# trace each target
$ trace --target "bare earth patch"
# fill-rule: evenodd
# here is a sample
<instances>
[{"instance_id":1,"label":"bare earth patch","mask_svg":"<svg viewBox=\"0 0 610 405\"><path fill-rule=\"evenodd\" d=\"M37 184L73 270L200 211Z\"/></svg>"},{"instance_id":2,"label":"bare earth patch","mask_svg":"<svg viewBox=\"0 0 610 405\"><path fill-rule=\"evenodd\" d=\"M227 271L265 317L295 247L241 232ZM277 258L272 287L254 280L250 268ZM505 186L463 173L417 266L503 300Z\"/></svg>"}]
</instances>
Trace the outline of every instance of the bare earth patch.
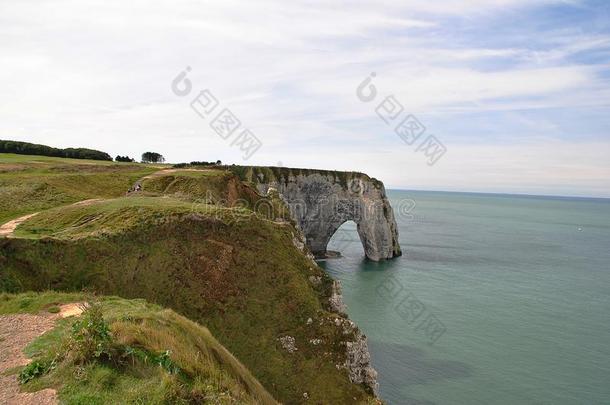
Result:
<instances>
[{"instance_id":1,"label":"bare earth patch","mask_svg":"<svg viewBox=\"0 0 610 405\"><path fill-rule=\"evenodd\" d=\"M60 306L60 310L59 314L62 318L66 318L72 316L79 316L83 312L85 308L85 304L81 303L71 303L69 304L65 304Z\"/></svg>"},{"instance_id":2,"label":"bare earth patch","mask_svg":"<svg viewBox=\"0 0 610 405\"><path fill-rule=\"evenodd\" d=\"M157 178L155 177L160 177L165 175L177 172L189 171L192 172L199 172L210 171L210 169L194 169L184 168L182 169L165 169L155 172L140 179L139 182L143 180Z\"/></svg>"},{"instance_id":3,"label":"bare earth patch","mask_svg":"<svg viewBox=\"0 0 610 405\"><path fill-rule=\"evenodd\" d=\"M61 311L57 314L43 313L37 315L25 314L4 315L0 316L0 404L15 405L25 405L32 404L49 405L58 403L56 392L52 389L46 389L32 393L20 393L17 375L5 375L6 371L15 367L27 365L30 361L23 352L24 348L34 339L53 328L57 319L80 315L85 307L80 303L72 303L59 306Z\"/></svg>"},{"instance_id":4,"label":"bare earth patch","mask_svg":"<svg viewBox=\"0 0 610 405\"><path fill-rule=\"evenodd\" d=\"M32 340L53 328L57 315L43 315L18 314L12 315L0 316L0 404L54 404L58 403L55 390L47 389L33 393L20 393L17 375L5 376L4 373L11 368L28 364L30 360L25 357L23 350Z\"/></svg>"}]
</instances>

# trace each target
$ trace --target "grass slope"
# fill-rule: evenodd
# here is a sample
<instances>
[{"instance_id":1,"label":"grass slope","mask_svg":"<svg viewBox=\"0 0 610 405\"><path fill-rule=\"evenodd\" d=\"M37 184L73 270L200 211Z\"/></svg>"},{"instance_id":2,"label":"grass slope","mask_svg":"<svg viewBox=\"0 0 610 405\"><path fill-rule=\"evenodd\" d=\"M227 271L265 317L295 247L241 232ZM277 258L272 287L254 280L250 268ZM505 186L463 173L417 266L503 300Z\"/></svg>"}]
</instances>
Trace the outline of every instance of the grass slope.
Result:
<instances>
[{"instance_id":1,"label":"grass slope","mask_svg":"<svg viewBox=\"0 0 610 405\"><path fill-rule=\"evenodd\" d=\"M254 187L243 182L231 170L217 169L187 170L173 170L165 174L150 176L142 182L146 195L162 195L169 196L200 204L211 204L234 208L246 208L270 220L281 219L290 223L291 219L288 209L277 195L261 196Z\"/></svg>"},{"instance_id":2,"label":"grass slope","mask_svg":"<svg viewBox=\"0 0 610 405\"><path fill-rule=\"evenodd\" d=\"M61 402L69 404L143 403L150 404L181 403L254 404L275 404L276 402L242 364L215 339L207 329L169 310L150 304L143 300L127 300L116 297L101 297L99 302L116 347L144 353L168 353L166 362L174 368L169 370L157 364L134 357L127 357L123 363L93 361L81 364L64 359L56 362L56 366L49 372L26 383L23 388L28 391L36 391L45 388L57 388ZM0 294L0 314L23 313L36 313L63 303L83 301L87 297L83 294L71 294L51 292L18 294ZM64 354L74 319L59 320L55 328L33 341L25 350L27 355L40 364L56 359L58 354Z\"/></svg>"},{"instance_id":3,"label":"grass slope","mask_svg":"<svg viewBox=\"0 0 610 405\"><path fill-rule=\"evenodd\" d=\"M159 170L160 166L58 158L10 154L0 154L0 223L34 212L87 199L98 198L109 198L121 196L138 179Z\"/></svg>"}]
</instances>

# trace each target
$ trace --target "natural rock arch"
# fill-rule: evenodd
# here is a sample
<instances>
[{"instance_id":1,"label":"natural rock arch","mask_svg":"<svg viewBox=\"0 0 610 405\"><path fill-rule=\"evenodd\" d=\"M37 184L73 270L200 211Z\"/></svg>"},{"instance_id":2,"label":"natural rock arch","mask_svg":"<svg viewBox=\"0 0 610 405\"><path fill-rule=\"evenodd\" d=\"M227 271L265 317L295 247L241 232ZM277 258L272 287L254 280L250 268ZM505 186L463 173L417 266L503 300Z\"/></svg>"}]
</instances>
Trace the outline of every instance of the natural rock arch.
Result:
<instances>
[{"instance_id":1,"label":"natural rock arch","mask_svg":"<svg viewBox=\"0 0 610 405\"><path fill-rule=\"evenodd\" d=\"M256 183L260 192L266 193L275 188L289 207L293 218L305 236L307 245L314 255L321 257L326 255L328 242L343 223L350 220L354 221L365 253L368 258L375 261L396 257L401 255L395 218L382 183L361 173L339 172L299 169L275 168L250 168L245 178Z\"/></svg>"}]
</instances>

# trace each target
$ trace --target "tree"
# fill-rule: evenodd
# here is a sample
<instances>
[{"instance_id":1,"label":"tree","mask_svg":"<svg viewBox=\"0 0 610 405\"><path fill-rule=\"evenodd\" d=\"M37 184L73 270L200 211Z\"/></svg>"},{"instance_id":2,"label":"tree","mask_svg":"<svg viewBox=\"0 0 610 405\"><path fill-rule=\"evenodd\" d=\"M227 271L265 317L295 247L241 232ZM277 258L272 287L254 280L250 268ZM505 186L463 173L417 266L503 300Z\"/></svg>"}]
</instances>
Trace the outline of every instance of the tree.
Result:
<instances>
[{"instance_id":1,"label":"tree","mask_svg":"<svg viewBox=\"0 0 610 405\"><path fill-rule=\"evenodd\" d=\"M220 166L222 163L222 161L221 160L217 160L216 163L216 165Z\"/></svg>"},{"instance_id":2,"label":"tree","mask_svg":"<svg viewBox=\"0 0 610 405\"><path fill-rule=\"evenodd\" d=\"M142 154L141 161L144 163L161 163L165 162L165 158L161 154L154 152L146 152Z\"/></svg>"},{"instance_id":3,"label":"tree","mask_svg":"<svg viewBox=\"0 0 610 405\"><path fill-rule=\"evenodd\" d=\"M127 155L123 156L117 155L115 159L115 161L120 162L133 162L136 160L128 156Z\"/></svg>"}]
</instances>

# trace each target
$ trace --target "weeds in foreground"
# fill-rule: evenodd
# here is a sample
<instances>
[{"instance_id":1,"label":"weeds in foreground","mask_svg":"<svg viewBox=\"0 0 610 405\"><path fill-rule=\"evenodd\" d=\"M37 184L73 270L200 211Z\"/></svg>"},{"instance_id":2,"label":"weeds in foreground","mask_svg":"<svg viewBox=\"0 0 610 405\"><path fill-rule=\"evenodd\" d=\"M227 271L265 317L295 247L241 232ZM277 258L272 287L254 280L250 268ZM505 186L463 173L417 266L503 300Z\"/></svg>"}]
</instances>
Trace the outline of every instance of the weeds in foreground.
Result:
<instances>
[{"instance_id":1,"label":"weeds in foreground","mask_svg":"<svg viewBox=\"0 0 610 405\"><path fill-rule=\"evenodd\" d=\"M75 321L72 326L72 331L68 345L68 350L76 363L85 363L97 360L112 360L113 341L109 325L103 316L102 305L98 302L92 302L87 305L80 318Z\"/></svg>"},{"instance_id":2,"label":"weeds in foreground","mask_svg":"<svg viewBox=\"0 0 610 405\"><path fill-rule=\"evenodd\" d=\"M70 324L69 320L62 326L64 333L55 333L56 338L46 337L49 341L44 352L19 373L20 384L28 385L23 389L35 391L47 387L59 389L60 395L66 402L99 404L119 401L134 403L207 403L222 404L245 403L270 403L274 401L253 401L244 389L245 380L229 376L212 358L199 358L199 349L195 360L191 357L185 364L186 369L182 369L175 360L185 362L186 346L177 343L186 338L183 343L190 342L197 334L191 334L181 327L185 321L165 311L156 315L146 312L151 318L123 314L111 323L103 316L109 305L93 300L85 306L82 315ZM156 316L163 317L164 321L152 330L147 326ZM178 352L160 349L168 346ZM170 329L161 332L161 324ZM159 343L154 345L148 338Z\"/></svg>"},{"instance_id":3,"label":"weeds in foreground","mask_svg":"<svg viewBox=\"0 0 610 405\"><path fill-rule=\"evenodd\" d=\"M35 378L39 377L47 373L56 367L56 360L47 361L43 360L41 361L34 361L28 364L20 373L18 377L20 383L24 384Z\"/></svg>"}]
</instances>

